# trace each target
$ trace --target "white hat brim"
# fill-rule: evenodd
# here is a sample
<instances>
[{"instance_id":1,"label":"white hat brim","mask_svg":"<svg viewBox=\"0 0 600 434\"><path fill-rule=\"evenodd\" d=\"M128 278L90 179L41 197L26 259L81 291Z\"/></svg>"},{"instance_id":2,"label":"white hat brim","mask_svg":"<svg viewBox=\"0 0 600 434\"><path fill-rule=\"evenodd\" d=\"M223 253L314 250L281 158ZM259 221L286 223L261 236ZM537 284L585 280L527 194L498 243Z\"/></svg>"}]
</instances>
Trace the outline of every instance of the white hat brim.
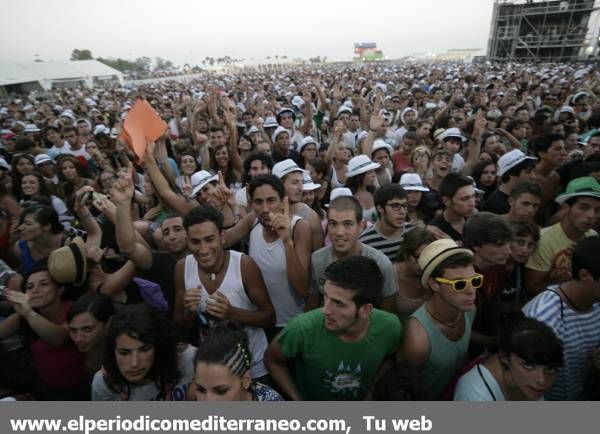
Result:
<instances>
[{"instance_id":1,"label":"white hat brim","mask_svg":"<svg viewBox=\"0 0 600 434\"><path fill-rule=\"evenodd\" d=\"M190 196L195 197L199 194L200 190L210 182L214 181L218 181L218 174L211 177L202 182L195 187L194 187Z\"/></svg>"},{"instance_id":2,"label":"white hat brim","mask_svg":"<svg viewBox=\"0 0 600 434\"><path fill-rule=\"evenodd\" d=\"M365 173L371 170L374 170L380 167L380 163L371 162L371 163L365 166L361 167L355 171L354 172L348 171L347 175L347 179L348 178L359 175L363 173Z\"/></svg>"}]
</instances>

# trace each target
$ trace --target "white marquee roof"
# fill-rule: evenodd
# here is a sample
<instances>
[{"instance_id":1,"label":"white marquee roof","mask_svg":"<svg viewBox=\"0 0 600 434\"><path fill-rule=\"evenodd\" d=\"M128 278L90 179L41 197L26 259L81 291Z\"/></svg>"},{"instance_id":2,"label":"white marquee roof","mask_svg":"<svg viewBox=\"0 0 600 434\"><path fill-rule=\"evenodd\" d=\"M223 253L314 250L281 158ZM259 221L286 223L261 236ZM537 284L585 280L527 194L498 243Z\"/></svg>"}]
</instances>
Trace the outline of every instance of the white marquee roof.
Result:
<instances>
[{"instance_id":1,"label":"white marquee roof","mask_svg":"<svg viewBox=\"0 0 600 434\"><path fill-rule=\"evenodd\" d=\"M119 71L95 60L81 60L83 61L45 62L0 62L0 86L32 82L45 82L75 80L82 80L97 77L115 76L122 80L122 73Z\"/></svg>"}]
</instances>

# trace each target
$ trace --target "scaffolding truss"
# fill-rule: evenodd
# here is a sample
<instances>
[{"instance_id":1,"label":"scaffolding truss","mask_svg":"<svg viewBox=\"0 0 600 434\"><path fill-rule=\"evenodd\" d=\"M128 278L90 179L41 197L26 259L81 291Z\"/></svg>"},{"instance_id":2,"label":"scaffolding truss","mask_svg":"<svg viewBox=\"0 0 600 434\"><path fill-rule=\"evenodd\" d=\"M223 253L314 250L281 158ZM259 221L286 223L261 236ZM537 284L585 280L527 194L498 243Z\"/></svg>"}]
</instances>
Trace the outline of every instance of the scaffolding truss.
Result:
<instances>
[{"instance_id":1,"label":"scaffolding truss","mask_svg":"<svg viewBox=\"0 0 600 434\"><path fill-rule=\"evenodd\" d=\"M494 6L488 48L488 57L493 60L500 61L535 62L563 62L585 60L595 56L598 52L599 31L598 22L599 0L550 1L532 2L502 1L496 0Z\"/></svg>"}]
</instances>

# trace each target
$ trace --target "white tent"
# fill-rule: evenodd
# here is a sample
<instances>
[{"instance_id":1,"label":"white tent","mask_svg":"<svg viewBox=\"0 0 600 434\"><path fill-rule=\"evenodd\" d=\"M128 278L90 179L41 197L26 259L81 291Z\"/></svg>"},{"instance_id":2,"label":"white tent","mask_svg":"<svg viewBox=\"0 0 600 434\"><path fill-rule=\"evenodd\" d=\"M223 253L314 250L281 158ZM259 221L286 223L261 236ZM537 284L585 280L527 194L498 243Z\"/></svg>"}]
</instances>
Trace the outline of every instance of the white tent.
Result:
<instances>
[{"instance_id":1,"label":"white tent","mask_svg":"<svg viewBox=\"0 0 600 434\"><path fill-rule=\"evenodd\" d=\"M39 87L46 90L58 87L68 87L82 85L92 88L95 80L116 80L123 84L123 73L96 60L83 60L81 61L49 62L0 62L0 86L15 86L22 85L25 89Z\"/></svg>"}]
</instances>

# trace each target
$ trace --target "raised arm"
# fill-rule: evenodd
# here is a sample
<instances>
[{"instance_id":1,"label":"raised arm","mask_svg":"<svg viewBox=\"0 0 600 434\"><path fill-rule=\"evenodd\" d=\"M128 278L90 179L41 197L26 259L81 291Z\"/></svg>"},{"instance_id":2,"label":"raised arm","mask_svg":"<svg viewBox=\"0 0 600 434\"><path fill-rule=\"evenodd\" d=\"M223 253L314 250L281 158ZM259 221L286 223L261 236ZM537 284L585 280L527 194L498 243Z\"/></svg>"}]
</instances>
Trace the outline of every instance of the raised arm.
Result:
<instances>
[{"instance_id":1,"label":"raised arm","mask_svg":"<svg viewBox=\"0 0 600 434\"><path fill-rule=\"evenodd\" d=\"M308 135L312 127L313 118L312 120L313 113L312 110L312 98L309 92L305 91L303 94L303 100L305 101L306 113L303 124L302 124L299 129L303 135Z\"/></svg>"},{"instance_id":2,"label":"raised arm","mask_svg":"<svg viewBox=\"0 0 600 434\"><path fill-rule=\"evenodd\" d=\"M161 172L153 155L154 143L150 143L147 151L145 155L146 169L157 192L165 202L179 214L183 216L195 206L186 200L183 196L173 191L167 180Z\"/></svg>"},{"instance_id":3,"label":"raised arm","mask_svg":"<svg viewBox=\"0 0 600 434\"><path fill-rule=\"evenodd\" d=\"M224 98L224 101L227 101L224 108L224 115L225 121L228 127L230 135L230 157L232 160L233 168L239 172L243 172L243 163L240 156L238 148L238 136L235 113L236 108L232 101Z\"/></svg>"},{"instance_id":4,"label":"raised arm","mask_svg":"<svg viewBox=\"0 0 600 434\"><path fill-rule=\"evenodd\" d=\"M146 246L137 241L135 228L134 228L131 210L131 202L134 192L134 186L132 178L133 167L130 163L125 173L121 173L120 177L113 185L111 191L111 198L116 206L116 217L115 228L117 244L121 252L131 259L136 266L143 270L149 270L152 266L152 255L150 249Z\"/></svg>"},{"instance_id":5,"label":"raised arm","mask_svg":"<svg viewBox=\"0 0 600 434\"><path fill-rule=\"evenodd\" d=\"M327 150L325 158L327 165L330 166L333 162L333 158L337 147L340 142L345 128L342 121L336 120L334 126L334 130L331 142Z\"/></svg>"},{"instance_id":6,"label":"raised arm","mask_svg":"<svg viewBox=\"0 0 600 434\"><path fill-rule=\"evenodd\" d=\"M55 324L32 309L29 303L30 294L14 291L6 291L6 298L14 308L16 313L26 320L34 332L44 341L56 348L62 347L69 340L68 331L64 325Z\"/></svg>"},{"instance_id":7,"label":"raised arm","mask_svg":"<svg viewBox=\"0 0 600 434\"><path fill-rule=\"evenodd\" d=\"M82 203L82 196L87 192L93 193L94 189L90 186L84 186L75 193L74 210L78 217L84 229L87 233L86 245L101 247L102 231L96 220L91 213L87 203Z\"/></svg>"},{"instance_id":8,"label":"raised arm","mask_svg":"<svg viewBox=\"0 0 600 434\"><path fill-rule=\"evenodd\" d=\"M311 254L312 242L311 230L307 222L301 220L297 222L294 228L291 227L291 221L288 198L284 198L284 209L283 214L271 215L271 221L274 229L284 245L287 265L287 276L289 284L294 290L298 296L304 299L308 298L309 288L310 256Z\"/></svg>"},{"instance_id":9,"label":"raised arm","mask_svg":"<svg viewBox=\"0 0 600 434\"><path fill-rule=\"evenodd\" d=\"M469 140L468 146L468 159L462 171L462 175L470 175L478 162L481 151L482 142L481 142L483 133L486 127L487 122L482 110L478 110L475 118L473 132Z\"/></svg>"},{"instance_id":10,"label":"raised arm","mask_svg":"<svg viewBox=\"0 0 600 434\"><path fill-rule=\"evenodd\" d=\"M367 135L362 144L362 153L366 155L371 159L371 153L373 145L378 133L378 129L382 127L385 122L385 117L381 114L375 114L371 116L369 124L369 131Z\"/></svg>"}]
</instances>

